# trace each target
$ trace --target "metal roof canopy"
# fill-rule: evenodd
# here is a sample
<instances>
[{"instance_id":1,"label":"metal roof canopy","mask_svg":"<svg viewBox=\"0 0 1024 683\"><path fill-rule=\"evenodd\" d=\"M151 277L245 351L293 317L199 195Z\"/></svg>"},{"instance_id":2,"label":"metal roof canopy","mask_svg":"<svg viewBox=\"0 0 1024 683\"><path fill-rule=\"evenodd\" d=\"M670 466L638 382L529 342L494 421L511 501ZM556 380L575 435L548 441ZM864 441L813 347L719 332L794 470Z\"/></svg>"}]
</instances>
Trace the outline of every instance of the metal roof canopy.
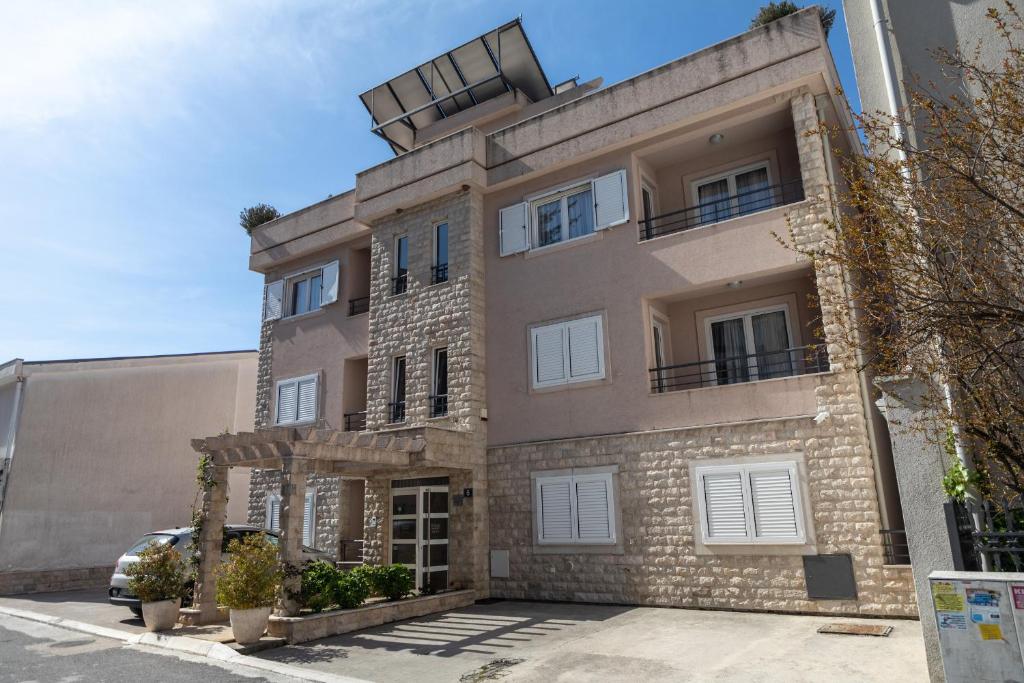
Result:
<instances>
[{"instance_id":1,"label":"metal roof canopy","mask_svg":"<svg viewBox=\"0 0 1024 683\"><path fill-rule=\"evenodd\" d=\"M360 99L371 115L373 132L387 141L396 155L413 149L416 131L440 120L515 89L521 90L534 102L555 94L522 27L521 17L509 22L361 94Z\"/></svg>"}]
</instances>

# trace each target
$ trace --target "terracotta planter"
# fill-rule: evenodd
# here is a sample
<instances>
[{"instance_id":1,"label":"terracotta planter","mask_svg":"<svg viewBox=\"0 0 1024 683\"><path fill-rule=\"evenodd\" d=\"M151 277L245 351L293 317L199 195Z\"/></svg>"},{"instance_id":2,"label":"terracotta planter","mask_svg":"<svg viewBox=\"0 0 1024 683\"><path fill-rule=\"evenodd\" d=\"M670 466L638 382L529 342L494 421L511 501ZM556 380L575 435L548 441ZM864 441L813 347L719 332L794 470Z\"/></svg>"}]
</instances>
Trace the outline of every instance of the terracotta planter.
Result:
<instances>
[{"instance_id":1,"label":"terracotta planter","mask_svg":"<svg viewBox=\"0 0 1024 683\"><path fill-rule=\"evenodd\" d=\"M268 607L247 609L230 609L230 622L235 640L238 644L245 645L257 642L267 629L272 608Z\"/></svg>"},{"instance_id":2,"label":"terracotta planter","mask_svg":"<svg viewBox=\"0 0 1024 683\"><path fill-rule=\"evenodd\" d=\"M152 632L170 630L177 624L181 600L179 599L150 602L143 602L141 608L146 630Z\"/></svg>"}]
</instances>

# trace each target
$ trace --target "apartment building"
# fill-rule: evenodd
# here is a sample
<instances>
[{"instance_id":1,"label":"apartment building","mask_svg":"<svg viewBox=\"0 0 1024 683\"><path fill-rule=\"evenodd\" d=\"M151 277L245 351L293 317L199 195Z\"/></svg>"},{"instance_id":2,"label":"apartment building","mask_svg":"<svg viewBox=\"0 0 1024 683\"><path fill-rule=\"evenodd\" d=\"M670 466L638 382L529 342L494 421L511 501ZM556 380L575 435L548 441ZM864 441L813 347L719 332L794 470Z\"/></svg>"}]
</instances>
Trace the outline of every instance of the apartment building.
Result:
<instances>
[{"instance_id":1,"label":"apartment building","mask_svg":"<svg viewBox=\"0 0 1024 683\"><path fill-rule=\"evenodd\" d=\"M842 285L841 273L817 271L776 235L812 247L845 209L833 200L838 171L832 144L851 154L855 139L824 140L813 132L822 122L848 124L845 103L835 96L837 77L817 12L809 9L604 88L600 79L551 85L517 19L361 94L377 133L396 156L357 175L354 189L254 229L249 268L266 275L255 432L197 438L194 448L211 456L217 478L231 467L252 467L249 521L283 528L282 557L293 562L301 530L338 553L359 538L367 563L406 563L422 592L471 587L479 598L490 597L874 615L916 615L910 568L887 563L881 531L900 519L885 429L830 310L818 310L815 292ZM207 510L215 520L222 506L211 493ZM298 606L286 598L282 614L296 614Z\"/></svg>"}]
</instances>

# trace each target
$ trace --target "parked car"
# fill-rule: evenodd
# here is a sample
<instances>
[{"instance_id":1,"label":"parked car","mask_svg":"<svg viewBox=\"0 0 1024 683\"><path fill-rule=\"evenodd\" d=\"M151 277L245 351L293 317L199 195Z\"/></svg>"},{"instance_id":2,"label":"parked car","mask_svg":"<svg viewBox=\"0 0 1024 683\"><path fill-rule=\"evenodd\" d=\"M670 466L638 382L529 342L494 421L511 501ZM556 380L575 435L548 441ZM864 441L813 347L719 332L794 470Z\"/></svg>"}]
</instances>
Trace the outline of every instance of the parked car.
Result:
<instances>
[{"instance_id":1,"label":"parked car","mask_svg":"<svg viewBox=\"0 0 1024 683\"><path fill-rule=\"evenodd\" d=\"M184 527L152 532L141 537L118 559L112 576L108 593L110 603L128 607L136 617L141 617L141 604L138 598L130 593L128 587L129 578L124 571L128 566L138 561L138 553L152 543L168 543L182 555L183 562L188 562L191 555L190 544L193 529ZM255 533L264 533L275 546L278 542L278 536L276 532L249 525L225 525L222 550L226 560L228 543L233 540L240 539ZM334 558L329 553L307 546L303 546L303 561L323 560L334 564ZM182 606L188 606L191 602L192 586L189 582Z\"/></svg>"}]
</instances>

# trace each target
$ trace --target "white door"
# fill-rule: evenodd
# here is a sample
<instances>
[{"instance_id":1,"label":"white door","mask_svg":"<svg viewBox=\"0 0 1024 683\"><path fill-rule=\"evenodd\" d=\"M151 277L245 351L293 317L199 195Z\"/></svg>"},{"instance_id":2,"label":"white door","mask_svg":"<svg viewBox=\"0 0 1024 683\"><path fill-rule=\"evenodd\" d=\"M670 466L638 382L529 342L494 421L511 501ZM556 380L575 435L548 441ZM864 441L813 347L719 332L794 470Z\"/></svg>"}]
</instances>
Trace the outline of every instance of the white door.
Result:
<instances>
[{"instance_id":1,"label":"white door","mask_svg":"<svg viewBox=\"0 0 1024 683\"><path fill-rule=\"evenodd\" d=\"M448 585L449 505L449 490L447 486L423 486L397 489L392 489L392 525L390 562L407 566L415 575L417 589L422 592L434 592L445 589Z\"/></svg>"}]
</instances>

